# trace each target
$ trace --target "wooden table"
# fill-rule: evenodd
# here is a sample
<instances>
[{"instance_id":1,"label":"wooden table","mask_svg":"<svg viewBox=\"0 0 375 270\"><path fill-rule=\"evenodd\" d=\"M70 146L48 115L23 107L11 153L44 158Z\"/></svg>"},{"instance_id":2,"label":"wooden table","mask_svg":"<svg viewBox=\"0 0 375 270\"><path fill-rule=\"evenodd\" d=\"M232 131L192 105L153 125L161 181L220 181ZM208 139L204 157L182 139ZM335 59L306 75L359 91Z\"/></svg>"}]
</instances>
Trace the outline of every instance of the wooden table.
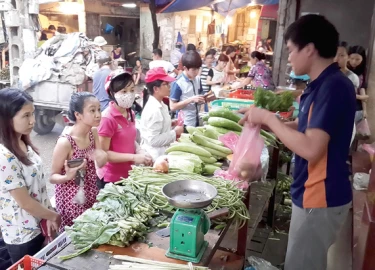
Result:
<instances>
[{"instance_id":1,"label":"wooden table","mask_svg":"<svg viewBox=\"0 0 375 270\"><path fill-rule=\"evenodd\" d=\"M181 264L186 264L186 262L165 257L165 254L169 247L170 237L163 238L157 235L154 231L148 234L146 241L148 244L136 242L128 247L122 248L109 245L101 245L98 249L90 251L84 254L69 260L62 261L57 257L70 254L75 252L73 244L70 244L48 262L55 267L62 267L59 269L80 269L84 270L99 269L107 269L109 264L122 263L110 257L113 255L125 255L164 262L169 262ZM205 252L199 265L208 266L218 260L218 256L214 257L216 253L221 254L220 257L225 255L232 259L225 263L236 264L229 269L242 269L244 262L244 256L246 255L247 233L247 224L241 229L238 232L237 250L236 254L225 250L218 251L222 241L231 226L231 219L222 231L215 230L211 230L205 235L205 239L209 244ZM250 192L247 192L245 201L249 209Z\"/></svg>"},{"instance_id":2,"label":"wooden table","mask_svg":"<svg viewBox=\"0 0 375 270\"><path fill-rule=\"evenodd\" d=\"M247 251L247 246L253 236L259 222L265 209L268 204L268 215L267 222L271 227L273 226L275 197L275 189L277 182L277 174L279 158L279 148L272 148L269 175L271 182L267 183L255 183L250 186L245 197L244 202L250 212L250 222L248 222L239 230L231 235L227 234L231 225L231 221L228 222L226 227L222 231L211 230L205 235L205 239L209 244L199 265L208 266L212 269L221 269L224 264L227 269L235 270L244 268L243 267ZM112 255L125 255L152 260L182 264L186 264L186 262L165 257L165 254L169 246L170 237L164 238L159 237L155 232L150 232L147 237L148 244L137 242L128 247L123 248L107 245L103 245L96 249L74 258L66 261L61 261L56 257L67 255L75 252L73 244L70 244L48 262L58 269L78 269L82 270L101 269L108 269L108 264L120 264L122 263L112 258ZM228 250L227 241L224 241L225 247L221 245L226 234L234 243L234 246ZM229 258L227 262L220 261L223 256Z\"/></svg>"}]
</instances>

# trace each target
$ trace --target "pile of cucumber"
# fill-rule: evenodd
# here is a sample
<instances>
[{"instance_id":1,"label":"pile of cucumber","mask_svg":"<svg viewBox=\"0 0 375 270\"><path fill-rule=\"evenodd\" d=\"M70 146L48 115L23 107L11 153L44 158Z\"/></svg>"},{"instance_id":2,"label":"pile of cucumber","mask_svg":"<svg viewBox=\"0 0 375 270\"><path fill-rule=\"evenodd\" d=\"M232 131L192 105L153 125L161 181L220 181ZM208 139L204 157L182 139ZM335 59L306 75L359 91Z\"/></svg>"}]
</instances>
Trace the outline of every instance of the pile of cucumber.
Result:
<instances>
[{"instance_id":1,"label":"pile of cucumber","mask_svg":"<svg viewBox=\"0 0 375 270\"><path fill-rule=\"evenodd\" d=\"M231 131L237 133L239 136L242 131L242 126L238 124L241 118L240 116L234 113L230 110L225 108L221 108L216 110L210 111L203 119L203 121L208 124L202 128L208 130L216 131L214 139L217 139L216 135L219 136L227 133ZM277 147L277 138L273 134L268 132L264 130L261 130L260 133L266 145L269 146Z\"/></svg>"},{"instance_id":2,"label":"pile of cucumber","mask_svg":"<svg viewBox=\"0 0 375 270\"><path fill-rule=\"evenodd\" d=\"M203 163L203 175L211 175L218 169L220 169L223 163L217 161L225 159L229 155L233 153L229 148L225 147L223 143L218 140L213 139L204 135L198 128L192 127L187 127L189 134L182 134L177 143L172 144L165 152L169 155L175 155L182 156L189 160L198 157Z\"/></svg>"},{"instance_id":3,"label":"pile of cucumber","mask_svg":"<svg viewBox=\"0 0 375 270\"><path fill-rule=\"evenodd\" d=\"M219 136L223 135L229 132L234 132L239 135L241 134L242 128L238 123L241 118L240 116L225 108L222 108L210 111L208 115L203 119L207 124L202 127L188 127L186 128L189 134L182 134L177 143L173 143L165 152L169 155L174 155L183 156L187 159L196 159L198 156L203 163L203 175L211 175L222 166L221 160L225 159L228 155L232 154L232 150L224 146L222 142L218 140ZM261 135L267 145L276 145L276 138L274 135L262 130Z\"/></svg>"}]
</instances>

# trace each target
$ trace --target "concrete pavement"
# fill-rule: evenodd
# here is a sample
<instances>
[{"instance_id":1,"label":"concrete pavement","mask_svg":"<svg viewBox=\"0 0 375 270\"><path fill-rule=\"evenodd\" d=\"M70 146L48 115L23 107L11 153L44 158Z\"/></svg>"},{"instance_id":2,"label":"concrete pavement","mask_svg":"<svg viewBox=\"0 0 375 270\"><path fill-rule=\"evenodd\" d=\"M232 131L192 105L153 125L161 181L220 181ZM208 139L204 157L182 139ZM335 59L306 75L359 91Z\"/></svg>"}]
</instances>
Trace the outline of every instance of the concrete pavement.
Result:
<instances>
[{"instance_id":1,"label":"concrete pavement","mask_svg":"<svg viewBox=\"0 0 375 270\"><path fill-rule=\"evenodd\" d=\"M48 134L43 136L39 135L34 132L32 132L31 136L31 140L34 145L38 148L40 155L43 161L45 173L45 179L47 183L47 191L50 198L54 195L54 186L50 184L49 183L49 178L51 169L52 161L52 156L55 145L57 140L59 136L63 130L63 126L56 125L52 132Z\"/></svg>"}]
</instances>

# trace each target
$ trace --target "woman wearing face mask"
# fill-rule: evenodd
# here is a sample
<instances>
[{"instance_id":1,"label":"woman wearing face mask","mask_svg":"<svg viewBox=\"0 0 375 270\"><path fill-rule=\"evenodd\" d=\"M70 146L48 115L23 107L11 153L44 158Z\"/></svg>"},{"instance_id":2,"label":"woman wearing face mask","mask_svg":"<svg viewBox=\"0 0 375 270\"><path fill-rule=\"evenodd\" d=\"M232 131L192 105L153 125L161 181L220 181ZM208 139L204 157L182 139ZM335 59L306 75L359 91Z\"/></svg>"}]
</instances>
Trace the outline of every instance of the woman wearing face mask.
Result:
<instances>
[{"instance_id":1,"label":"woman wearing face mask","mask_svg":"<svg viewBox=\"0 0 375 270\"><path fill-rule=\"evenodd\" d=\"M48 236L52 236L53 231L57 232L61 222L61 216L53 210L48 197L44 176L43 163L36 149L29 138L35 123L33 98L27 92L16 89L7 88L0 91L0 162L1 166L0 175L0 186L1 190L0 201L0 226L2 235L13 264L26 255L34 255L42 249L45 238L42 233L40 222L46 222Z\"/></svg>"},{"instance_id":2,"label":"woman wearing face mask","mask_svg":"<svg viewBox=\"0 0 375 270\"><path fill-rule=\"evenodd\" d=\"M98 129L99 137L99 141L102 149L107 152L108 158L107 164L102 168L98 170L98 174L99 178L104 180L105 183L110 182L116 182L123 178L128 177L128 173L131 169L131 165L138 164L152 165L152 157L142 150L136 141L136 137L135 116L131 109L135 99L134 87L134 83L132 79L132 75L121 70L116 70L109 75L106 82L106 89L111 100L112 100L106 110L102 114L102 119Z\"/></svg>"},{"instance_id":3,"label":"woman wearing face mask","mask_svg":"<svg viewBox=\"0 0 375 270\"><path fill-rule=\"evenodd\" d=\"M357 96L356 94L357 102L357 109L355 118L355 122L357 123L364 118L367 118L367 101L369 97L366 93L366 87L367 89L366 80L366 53L365 49L361 46L354 46L349 48L349 57L348 68L356 74L359 78L359 83L360 87L357 90Z\"/></svg>"}]
</instances>

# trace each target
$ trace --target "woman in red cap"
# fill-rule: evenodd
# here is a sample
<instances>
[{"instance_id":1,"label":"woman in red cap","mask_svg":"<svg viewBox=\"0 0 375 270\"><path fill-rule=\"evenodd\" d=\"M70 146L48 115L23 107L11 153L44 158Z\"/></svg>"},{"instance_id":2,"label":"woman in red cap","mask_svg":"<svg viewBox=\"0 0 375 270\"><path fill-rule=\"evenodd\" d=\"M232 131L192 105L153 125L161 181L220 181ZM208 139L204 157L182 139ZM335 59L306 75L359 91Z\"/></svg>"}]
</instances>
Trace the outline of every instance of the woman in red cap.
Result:
<instances>
[{"instance_id":1,"label":"woman in red cap","mask_svg":"<svg viewBox=\"0 0 375 270\"><path fill-rule=\"evenodd\" d=\"M136 141L136 135L135 116L131 108L135 100L134 84L131 73L126 73L122 70L116 70L110 74L107 78L105 86L111 101L108 107L103 111L100 125L98 129L99 141L102 149L107 152L108 158L107 164L102 168L98 170L98 174L99 178L104 180L104 183L112 182L116 182L123 178L127 178L129 170L131 170L131 165L138 164L152 165L152 157L140 148Z\"/></svg>"},{"instance_id":2,"label":"woman in red cap","mask_svg":"<svg viewBox=\"0 0 375 270\"><path fill-rule=\"evenodd\" d=\"M163 103L163 98L170 96L170 83L176 80L168 75L163 68L155 68L148 71L145 79L149 95L150 95L147 101L144 105L141 118L141 132L142 142L141 146L151 155L154 161L160 156L164 154L169 145L177 139L175 138L183 133L183 126L176 126L178 121L172 121L168 109L167 105Z\"/></svg>"}]
</instances>

